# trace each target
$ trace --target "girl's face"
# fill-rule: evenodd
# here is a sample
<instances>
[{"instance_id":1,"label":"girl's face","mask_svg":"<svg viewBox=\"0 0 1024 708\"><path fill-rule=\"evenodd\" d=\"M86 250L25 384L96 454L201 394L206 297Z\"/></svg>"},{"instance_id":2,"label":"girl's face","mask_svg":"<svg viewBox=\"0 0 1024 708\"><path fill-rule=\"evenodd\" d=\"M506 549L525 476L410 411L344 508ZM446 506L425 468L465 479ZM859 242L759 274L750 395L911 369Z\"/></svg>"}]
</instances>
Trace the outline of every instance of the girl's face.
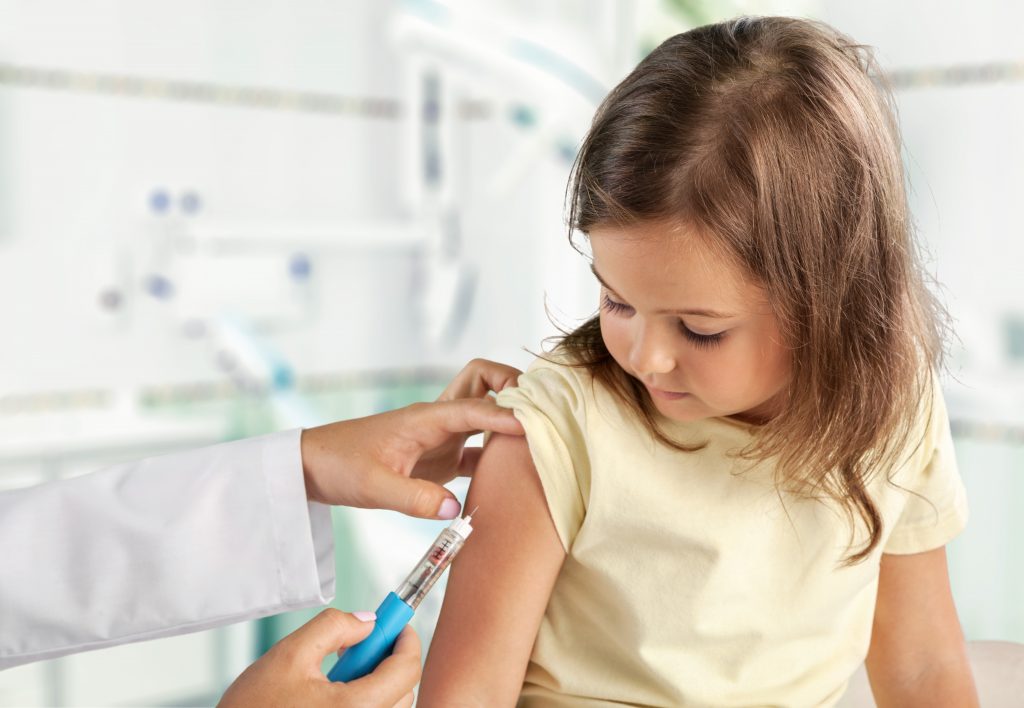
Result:
<instances>
[{"instance_id":1,"label":"girl's face","mask_svg":"<svg viewBox=\"0 0 1024 708\"><path fill-rule=\"evenodd\" d=\"M778 321L762 290L747 279L736 265L707 246L698 234L676 224L647 223L626 227L594 227L589 234L593 255L593 270L601 284L601 330L606 347L621 368L644 384L655 406L665 416L678 422L725 416L753 423L764 423L779 413L782 394L790 374L790 353L783 343Z\"/></svg>"}]
</instances>

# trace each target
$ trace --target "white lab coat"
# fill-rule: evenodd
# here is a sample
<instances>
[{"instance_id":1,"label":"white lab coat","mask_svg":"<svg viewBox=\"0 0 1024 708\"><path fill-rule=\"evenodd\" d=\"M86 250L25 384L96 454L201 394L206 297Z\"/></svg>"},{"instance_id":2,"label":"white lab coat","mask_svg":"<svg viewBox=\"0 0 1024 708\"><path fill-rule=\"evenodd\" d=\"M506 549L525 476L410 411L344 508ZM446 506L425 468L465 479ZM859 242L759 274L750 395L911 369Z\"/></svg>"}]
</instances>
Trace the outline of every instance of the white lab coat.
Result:
<instances>
[{"instance_id":1,"label":"white lab coat","mask_svg":"<svg viewBox=\"0 0 1024 708\"><path fill-rule=\"evenodd\" d=\"M334 550L329 507L306 501L300 454L299 429L110 467L81 477L0 493L0 669L85 650L191 632L289 610L329 603L334 594Z\"/></svg>"}]
</instances>

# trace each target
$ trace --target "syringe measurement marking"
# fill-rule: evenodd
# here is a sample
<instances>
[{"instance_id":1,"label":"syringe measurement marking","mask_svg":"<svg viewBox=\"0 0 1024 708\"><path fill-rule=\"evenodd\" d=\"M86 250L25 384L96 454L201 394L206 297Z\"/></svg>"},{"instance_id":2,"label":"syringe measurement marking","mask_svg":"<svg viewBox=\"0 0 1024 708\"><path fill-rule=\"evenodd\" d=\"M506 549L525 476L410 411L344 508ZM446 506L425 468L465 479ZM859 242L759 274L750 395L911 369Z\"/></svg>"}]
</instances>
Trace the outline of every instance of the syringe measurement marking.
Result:
<instances>
[{"instance_id":1,"label":"syringe measurement marking","mask_svg":"<svg viewBox=\"0 0 1024 708\"><path fill-rule=\"evenodd\" d=\"M433 548L429 556L430 560L436 565L440 564L444 559L454 544L450 539L443 539L442 542Z\"/></svg>"}]
</instances>

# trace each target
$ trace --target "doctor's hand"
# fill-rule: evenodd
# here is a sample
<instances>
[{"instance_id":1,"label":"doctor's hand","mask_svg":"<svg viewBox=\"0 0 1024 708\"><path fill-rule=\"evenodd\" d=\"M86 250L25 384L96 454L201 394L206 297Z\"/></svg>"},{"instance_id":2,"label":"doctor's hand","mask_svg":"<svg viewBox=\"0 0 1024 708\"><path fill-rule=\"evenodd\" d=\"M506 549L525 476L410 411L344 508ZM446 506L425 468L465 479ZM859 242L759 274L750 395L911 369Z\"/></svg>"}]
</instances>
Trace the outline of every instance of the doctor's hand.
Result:
<instances>
[{"instance_id":1,"label":"doctor's hand","mask_svg":"<svg viewBox=\"0 0 1024 708\"><path fill-rule=\"evenodd\" d=\"M441 486L455 477L472 475L480 455L480 448L465 448L465 442L470 435L483 431L522 436L525 432L510 410L498 407L488 394L515 385L521 372L513 367L482 359L475 359L465 366L435 402L413 404L404 408L359 419L338 422L302 431L301 449L307 494L310 500L335 505L391 509L422 518L451 519L460 513L460 505L452 493Z\"/></svg>"},{"instance_id":2,"label":"doctor's hand","mask_svg":"<svg viewBox=\"0 0 1024 708\"><path fill-rule=\"evenodd\" d=\"M368 675L347 683L332 683L321 671L321 664L325 656L355 644L367 637L375 626L373 620L362 621L354 615L329 608L277 643L262 657L243 672L227 690L218 706L222 708L250 708L288 706L350 708L407 708L413 704L413 690L421 675L420 643L413 629L407 626L397 640L393 653ZM364 617L374 617L373 613L358 613Z\"/></svg>"}]
</instances>

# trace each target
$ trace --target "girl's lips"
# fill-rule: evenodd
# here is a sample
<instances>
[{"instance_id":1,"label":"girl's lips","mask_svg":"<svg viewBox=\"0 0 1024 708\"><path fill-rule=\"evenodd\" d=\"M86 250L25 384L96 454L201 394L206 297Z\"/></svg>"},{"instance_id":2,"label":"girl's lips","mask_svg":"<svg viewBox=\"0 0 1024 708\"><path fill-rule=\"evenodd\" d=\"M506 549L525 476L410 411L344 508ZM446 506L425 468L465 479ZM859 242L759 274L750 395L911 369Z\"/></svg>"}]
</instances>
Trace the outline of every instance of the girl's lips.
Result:
<instances>
[{"instance_id":1,"label":"girl's lips","mask_svg":"<svg viewBox=\"0 0 1024 708\"><path fill-rule=\"evenodd\" d=\"M689 396L689 393L682 392L684 393L667 391L653 388L649 386L647 388L651 396L665 400L677 400Z\"/></svg>"}]
</instances>

